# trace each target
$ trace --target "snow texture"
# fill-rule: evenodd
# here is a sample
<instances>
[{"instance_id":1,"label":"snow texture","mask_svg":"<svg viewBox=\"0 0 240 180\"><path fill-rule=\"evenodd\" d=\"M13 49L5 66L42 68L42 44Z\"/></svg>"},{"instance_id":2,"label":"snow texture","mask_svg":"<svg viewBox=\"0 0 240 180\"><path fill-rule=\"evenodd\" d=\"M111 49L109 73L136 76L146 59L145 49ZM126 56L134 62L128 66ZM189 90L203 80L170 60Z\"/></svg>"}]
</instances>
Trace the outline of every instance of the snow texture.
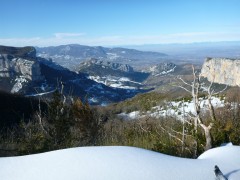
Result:
<instances>
[{"instance_id":1,"label":"snow texture","mask_svg":"<svg viewBox=\"0 0 240 180\"><path fill-rule=\"evenodd\" d=\"M164 105L152 107L151 111L144 112L134 111L127 114L128 113L122 113L117 115L121 117L124 119L129 120L133 119L142 118L146 116L157 117L155 118L164 117L175 117L179 120L183 120L184 117L187 117L187 114L195 114L194 105L194 104L192 101L188 102L174 101L170 101L172 102L165 102L165 104ZM224 107L224 101L217 97L212 97L211 101L214 108ZM204 99L200 98L201 104L200 103L201 109L202 107L204 112L207 108L208 103L206 99Z\"/></svg>"},{"instance_id":2,"label":"snow texture","mask_svg":"<svg viewBox=\"0 0 240 180\"><path fill-rule=\"evenodd\" d=\"M88 76L88 78L98 83L101 83L107 86L115 88L128 89L134 89L132 90L136 89L136 87L130 86L123 85L125 84L123 83L129 82L137 85L141 85L141 83L135 81L131 81L129 78L125 77L106 76L101 77L99 76Z\"/></svg>"},{"instance_id":3,"label":"snow texture","mask_svg":"<svg viewBox=\"0 0 240 180\"><path fill-rule=\"evenodd\" d=\"M173 67L173 68L167 71L162 71L161 73L155 74L153 75L156 76L165 75L175 71L176 66Z\"/></svg>"},{"instance_id":4,"label":"snow texture","mask_svg":"<svg viewBox=\"0 0 240 180\"><path fill-rule=\"evenodd\" d=\"M38 93L34 94L25 95L25 97L34 97L41 96L45 95L50 94L56 91L55 89L47 92Z\"/></svg>"},{"instance_id":5,"label":"snow texture","mask_svg":"<svg viewBox=\"0 0 240 180\"><path fill-rule=\"evenodd\" d=\"M11 90L11 93L15 93L19 92L22 88L23 87L23 83L27 83L28 82L26 78L24 76L20 76L16 78L15 81L16 82Z\"/></svg>"},{"instance_id":6,"label":"snow texture","mask_svg":"<svg viewBox=\"0 0 240 180\"><path fill-rule=\"evenodd\" d=\"M198 159L190 159L174 157L151 151L138 148L117 146L113 147L109 147L84 147L61 150L40 154L16 157L0 158L0 178L3 180L65 180L69 179L74 180L161 180L215 180L214 168L216 164L219 167L225 176L231 180L240 180L240 146L225 146L209 150L201 155Z\"/></svg>"}]
</instances>

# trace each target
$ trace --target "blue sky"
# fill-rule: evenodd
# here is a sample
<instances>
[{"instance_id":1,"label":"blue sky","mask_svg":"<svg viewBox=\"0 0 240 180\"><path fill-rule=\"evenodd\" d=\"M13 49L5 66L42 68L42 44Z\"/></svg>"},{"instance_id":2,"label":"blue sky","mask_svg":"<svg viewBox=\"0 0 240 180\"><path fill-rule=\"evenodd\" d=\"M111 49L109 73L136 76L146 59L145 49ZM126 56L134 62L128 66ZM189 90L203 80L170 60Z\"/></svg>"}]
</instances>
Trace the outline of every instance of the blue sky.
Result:
<instances>
[{"instance_id":1,"label":"blue sky","mask_svg":"<svg viewBox=\"0 0 240 180\"><path fill-rule=\"evenodd\" d=\"M181 43L223 41L240 41L240 0L1 0L0 6L1 10L0 23L1 21L0 34L0 44L18 46L30 45L41 46L58 45L63 44L76 43L90 45L129 45L152 44Z\"/></svg>"}]
</instances>

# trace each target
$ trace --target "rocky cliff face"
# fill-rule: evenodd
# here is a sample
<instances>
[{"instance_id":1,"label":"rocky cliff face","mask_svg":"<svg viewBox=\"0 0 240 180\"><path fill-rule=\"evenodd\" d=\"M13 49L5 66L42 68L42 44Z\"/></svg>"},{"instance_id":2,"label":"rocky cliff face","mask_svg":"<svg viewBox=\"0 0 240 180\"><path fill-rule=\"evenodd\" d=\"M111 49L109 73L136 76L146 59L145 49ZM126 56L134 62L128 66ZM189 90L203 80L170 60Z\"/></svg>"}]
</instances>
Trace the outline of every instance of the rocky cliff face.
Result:
<instances>
[{"instance_id":1,"label":"rocky cliff face","mask_svg":"<svg viewBox=\"0 0 240 180\"><path fill-rule=\"evenodd\" d=\"M129 73L133 72L133 68L130 66L126 64L115 63L107 61L100 60L92 58L80 64L80 69L83 68L92 66L96 66L96 68L99 68L99 66L102 68L107 69L116 70L124 72L128 72Z\"/></svg>"},{"instance_id":2,"label":"rocky cliff face","mask_svg":"<svg viewBox=\"0 0 240 180\"><path fill-rule=\"evenodd\" d=\"M207 78L210 81L212 81L216 83L229 85L232 86L240 86L240 59L236 59L220 58L207 58L204 63L201 70L202 76Z\"/></svg>"},{"instance_id":3,"label":"rocky cliff face","mask_svg":"<svg viewBox=\"0 0 240 180\"><path fill-rule=\"evenodd\" d=\"M38 62L22 58L13 56L8 54L0 54L0 77L5 77L20 76L24 76L26 79L31 80L37 80L41 79L40 67Z\"/></svg>"},{"instance_id":4,"label":"rocky cliff face","mask_svg":"<svg viewBox=\"0 0 240 180\"><path fill-rule=\"evenodd\" d=\"M174 71L176 67L176 65L172 63L162 63L158 64L149 68L149 73L150 71L152 75L156 76L169 74L170 72L174 72Z\"/></svg>"},{"instance_id":5,"label":"rocky cliff face","mask_svg":"<svg viewBox=\"0 0 240 180\"><path fill-rule=\"evenodd\" d=\"M149 73L138 72L134 71L133 67L127 64L123 64L106 61L91 58L90 60L80 63L79 67L75 70L81 73L85 73L88 77L88 78L93 80L99 83L105 84L107 86L116 88L129 89L138 89L142 87L142 83L149 75Z\"/></svg>"},{"instance_id":6,"label":"rocky cliff face","mask_svg":"<svg viewBox=\"0 0 240 180\"><path fill-rule=\"evenodd\" d=\"M9 87L13 86L12 87L11 92L13 93L17 92L22 89L23 85L29 83L27 82L42 80L41 70L39 64L36 60L36 50L32 47L16 48L14 47L0 46L0 79L1 81L6 80L10 83Z\"/></svg>"},{"instance_id":7,"label":"rocky cliff face","mask_svg":"<svg viewBox=\"0 0 240 180\"><path fill-rule=\"evenodd\" d=\"M105 105L109 103L116 102L135 96L138 93L144 92L148 91L144 89L122 89L118 87L112 88L94 81L86 77L86 73L76 72L72 71L57 64L50 60L38 57L36 57L36 50L32 47L17 48L15 47L0 46L0 92L2 91L21 94L27 96L40 96L44 95L48 96L58 88L60 83L64 85L63 93L67 95L71 94L72 96L84 99L88 98L88 102L92 104L101 105L99 104ZM97 69L99 73L114 72L128 74L132 71L131 67L119 64L97 61L93 61L99 65L89 66L91 72L96 73ZM127 81L123 77L122 81ZM86 71L89 70L87 66ZM99 69L95 67L102 67Z\"/></svg>"}]
</instances>

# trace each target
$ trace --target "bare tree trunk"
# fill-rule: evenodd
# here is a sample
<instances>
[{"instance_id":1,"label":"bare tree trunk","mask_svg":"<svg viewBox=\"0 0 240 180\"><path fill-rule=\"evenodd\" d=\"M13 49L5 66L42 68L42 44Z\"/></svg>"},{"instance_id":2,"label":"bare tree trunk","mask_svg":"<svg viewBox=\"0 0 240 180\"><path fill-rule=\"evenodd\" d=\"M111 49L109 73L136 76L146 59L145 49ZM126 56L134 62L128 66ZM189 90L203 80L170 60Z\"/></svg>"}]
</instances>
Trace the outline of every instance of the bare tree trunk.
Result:
<instances>
[{"instance_id":1,"label":"bare tree trunk","mask_svg":"<svg viewBox=\"0 0 240 180\"><path fill-rule=\"evenodd\" d=\"M184 151L185 141L185 113L184 104L184 100L182 101L183 113L183 120L182 133L182 155Z\"/></svg>"},{"instance_id":2,"label":"bare tree trunk","mask_svg":"<svg viewBox=\"0 0 240 180\"><path fill-rule=\"evenodd\" d=\"M198 146L197 140L195 139L194 138L194 142L193 146L194 144L193 150L194 148L193 154L194 152L193 157L196 158L197 158L197 153L198 149L197 145Z\"/></svg>"},{"instance_id":3,"label":"bare tree trunk","mask_svg":"<svg viewBox=\"0 0 240 180\"><path fill-rule=\"evenodd\" d=\"M216 120L215 112L212 104L211 99L212 96L210 95L208 95L208 105L211 118L212 122L215 122Z\"/></svg>"},{"instance_id":4,"label":"bare tree trunk","mask_svg":"<svg viewBox=\"0 0 240 180\"><path fill-rule=\"evenodd\" d=\"M42 115L41 106L41 102L39 97L39 101L38 106L39 112L37 113L39 125L40 125L41 129L48 138L49 136L49 135L45 128L44 127L42 120Z\"/></svg>"},{"instance_id":5,"label":"bare tree trunk","mask_svg":"<svg viewBox=\"0 0 240 180\"><path fill-rule=\"evenodd\" d=\"M211 136L210 131L212 127L212 124L208 125L210 126L205 126L204 124L200 124L200 125L203 129L204 130L205 138L206 141L205 148L204 147L205 151L211 149L212 147L212 140Z\"/></svg>"},{"instance_id":6,"label":"bare tree trunk","mask_svg":"<svg viewBox=\"0 0 240 180\"><path fill-rule=\"evenodd\" d=\"M183 132L182 139L182 155L184 153L185 143L185 126L183 124L183 130L182 134Z\"/></svg>"}]
</instances>

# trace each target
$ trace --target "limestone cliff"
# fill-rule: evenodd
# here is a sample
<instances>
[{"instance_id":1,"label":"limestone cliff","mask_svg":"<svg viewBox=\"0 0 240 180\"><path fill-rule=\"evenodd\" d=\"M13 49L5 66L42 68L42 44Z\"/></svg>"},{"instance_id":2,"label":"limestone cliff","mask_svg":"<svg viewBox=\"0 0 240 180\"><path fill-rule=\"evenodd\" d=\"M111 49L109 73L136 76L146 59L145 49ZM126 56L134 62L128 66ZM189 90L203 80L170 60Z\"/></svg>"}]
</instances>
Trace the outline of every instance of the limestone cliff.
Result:
<instances>
[{"instance_id":1,"label":"limestone cliff","mask_svg":"<svg viewBox=\"0 0 240 180\"><path fill-rule=\"evenodd\" d=\"M17 48L14 47L0 46L0 80L2 81L8 79L8 82L13 85L9 85L9 87L12 86L11 92L18 92L23 86L23 84L34 81L42 80L42 78L40 66L38 61L36 61L36 52L35 48L31 47Z\"/></svg>"},{"instance_id":2,"label":"limestone cliff","mask_svg":"<svg viewBox=\"0 0 240 180\"><path fill-rule=\"evenodd\" d=\"M13 56L6 54L0 54L0 77L11 77L15 75L23 76L28 79L31 80L37 80L41 78L41 76L40 67L38 62L22 58Z\"/></svg>"},{"instance_id":3,"label":"limestone cliff","mask_svg":"<svg viewBox=\"0 0 240 180\"><path fill-rule=\"evenodd\" d=\"M229 85L232 86L240 86L240 59L219 58L218 58L207 58L204 63L201 70L202 76L207 78L210 81L212 81L216 83Z\"/></svg>"}]
</instances>

